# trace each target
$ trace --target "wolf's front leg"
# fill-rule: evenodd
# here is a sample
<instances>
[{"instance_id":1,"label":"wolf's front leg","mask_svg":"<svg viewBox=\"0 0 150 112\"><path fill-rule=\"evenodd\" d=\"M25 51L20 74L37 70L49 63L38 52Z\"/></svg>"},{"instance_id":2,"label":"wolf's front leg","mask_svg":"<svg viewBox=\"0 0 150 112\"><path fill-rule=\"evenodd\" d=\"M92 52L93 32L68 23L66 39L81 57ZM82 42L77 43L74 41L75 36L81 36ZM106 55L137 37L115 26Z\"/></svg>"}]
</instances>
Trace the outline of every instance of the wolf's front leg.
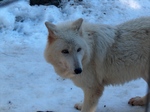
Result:
<instances>
[{"instance_id":1,"label":"wolf's front leg","mask_svg":"<svg viewBox=\"0 0 150 112\"><path fill-rule=\"evenodd\" d=\"M102 94L104 89L104 87L99 87L101 88L92 88L84 89L84 100L83 104L76 104L75 107L76 108L80 110L81 108L81 112L95 112L96 108L99 98Z\"/></svg>"}]
</instances>

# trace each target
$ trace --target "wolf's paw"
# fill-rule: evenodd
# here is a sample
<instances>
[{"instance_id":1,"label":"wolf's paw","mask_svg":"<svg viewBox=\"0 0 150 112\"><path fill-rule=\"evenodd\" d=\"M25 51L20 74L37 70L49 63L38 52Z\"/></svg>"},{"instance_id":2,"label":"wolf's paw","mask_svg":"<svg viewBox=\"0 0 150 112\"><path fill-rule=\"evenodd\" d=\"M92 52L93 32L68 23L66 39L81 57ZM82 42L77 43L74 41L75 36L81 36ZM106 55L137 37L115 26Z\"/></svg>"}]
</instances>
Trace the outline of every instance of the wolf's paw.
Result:
<instances>
[{"instance_id":1,"label":"wolf's paw","mask_svg":"<svg viewBox=\"0 0 150 112\"><path fill-rule=\"evenodd\" d=\"M141 106L145 105L146 102L145 102L144 98L137 96L138 97L131 98L128 103L129 104L133 106Z\"/></svg>"},{"instance_id":2,"label":"wolf's paw","mask_svg":"<svg viewBox=\"0 0 150 112\"><path fill-rule=\"evenodd\" d=\"M74 108L78 109L76 110L81 110L82 106L82 103L78 103L74 105Z\"/></svg>"}]
</instances>

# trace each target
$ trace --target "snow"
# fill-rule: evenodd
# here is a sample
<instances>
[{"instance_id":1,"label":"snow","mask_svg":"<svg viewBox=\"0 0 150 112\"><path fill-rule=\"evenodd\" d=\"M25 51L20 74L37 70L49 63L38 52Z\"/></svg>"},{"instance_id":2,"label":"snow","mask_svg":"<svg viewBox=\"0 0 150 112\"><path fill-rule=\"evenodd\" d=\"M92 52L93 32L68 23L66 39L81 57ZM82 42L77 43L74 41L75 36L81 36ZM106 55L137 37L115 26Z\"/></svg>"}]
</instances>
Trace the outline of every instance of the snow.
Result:
<instances>
[{"instance_id":1,"label":"snow","mask_svg":"<svg viewBox=\"0 0 150 112\"><path fill-rule=\"evenodd\" d=\"M83 94L81 89L76 87L71 81L67 79L63 79L56 74L52 66L46 62L43 56L43 52L46 44L47 36L47 30L44 24L45 21L49 21L55 24L63 21L70 20L74 20L81 17L88 21L93 22L98 22L113 25L115 25L128 20L142 16L150 16L150 0L83 0L83 2L75 2L72 0L69 2L65 2L61 9L54 6L29 6L27 0L22 0L9 5L4 7L0 7L0 112L31 112L42 111L65 112L79 112L73 108L74 104L78 102L81 102L83 98ZM128 100L132 97L137 96L141 96L145 95L147 89L147 85L143 79L138 79L122 85L115 86L110 86L106 87L102 97L100 99L99 104L97 108L97 112L144 112L144 107L136 106L133 107L127 104Z\"/></svg>"}]
</instances>

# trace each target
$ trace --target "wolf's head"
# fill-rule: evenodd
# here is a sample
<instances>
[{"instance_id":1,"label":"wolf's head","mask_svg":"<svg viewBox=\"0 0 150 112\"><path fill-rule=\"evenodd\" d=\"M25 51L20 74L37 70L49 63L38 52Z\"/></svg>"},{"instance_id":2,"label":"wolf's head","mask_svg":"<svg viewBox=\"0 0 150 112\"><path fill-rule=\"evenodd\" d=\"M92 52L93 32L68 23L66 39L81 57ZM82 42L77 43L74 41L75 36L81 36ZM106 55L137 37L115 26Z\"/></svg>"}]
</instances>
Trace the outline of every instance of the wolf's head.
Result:
<instances>
[{"instance_id":1,"label":"wolf's head","mask_svg":"<svg viewBox=\"0 0 150 112\"><path fill-rule=\"evenodd\" d=\"M45 23L49 33L48 38L47 45L45 51L45 59L54 66L56 72L61 76L66 78L70 78L75 76L77 74L81 74L83 70L83 64L84 66L85 62L88 62L88 52L87 45L85 41L81 35L80 27L81 27L83 20L84 19L79 19L73 22L68 22L57 25L52 24L48 22Z\"/></svg>"}]
</instances>

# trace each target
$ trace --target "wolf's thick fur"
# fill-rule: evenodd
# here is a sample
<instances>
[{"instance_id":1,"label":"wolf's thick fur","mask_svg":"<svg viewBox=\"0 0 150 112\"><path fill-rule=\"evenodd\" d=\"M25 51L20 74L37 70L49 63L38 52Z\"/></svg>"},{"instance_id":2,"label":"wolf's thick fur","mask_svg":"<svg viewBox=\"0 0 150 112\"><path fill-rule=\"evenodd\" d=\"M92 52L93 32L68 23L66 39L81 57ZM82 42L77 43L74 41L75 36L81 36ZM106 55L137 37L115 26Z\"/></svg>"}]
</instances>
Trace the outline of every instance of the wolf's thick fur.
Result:
<instances>
[{"instance_id":1,"label":"wolf's thick fur","mask_svg":"<svg viewBox=\"0 0 150 112\"><path fill-rule=\"evenodd\" d=\"M45 56L46 60L54 66L56 72L61 76L66 78L70 78L74 83L84 91L84 100L83 105L76 104L74 108L81 109L81 112L94 112L99 98L102 94L104 89L104 86L109 85L122 84L128 81L142 77L146 82L148 78L148 70L149 66L148 65L150 50L150 17L143 17L138 19L132 20L116 26L113 26L83 22L83 19L79 19L73 22L67 22L60 24L56 25L46 22L46 26L49 32L47 45L45 51ZM129 104L134 105L145 105L146 101L146 96L142 97L136 97L129 100Z\"/></svg>"}]
</instances>

